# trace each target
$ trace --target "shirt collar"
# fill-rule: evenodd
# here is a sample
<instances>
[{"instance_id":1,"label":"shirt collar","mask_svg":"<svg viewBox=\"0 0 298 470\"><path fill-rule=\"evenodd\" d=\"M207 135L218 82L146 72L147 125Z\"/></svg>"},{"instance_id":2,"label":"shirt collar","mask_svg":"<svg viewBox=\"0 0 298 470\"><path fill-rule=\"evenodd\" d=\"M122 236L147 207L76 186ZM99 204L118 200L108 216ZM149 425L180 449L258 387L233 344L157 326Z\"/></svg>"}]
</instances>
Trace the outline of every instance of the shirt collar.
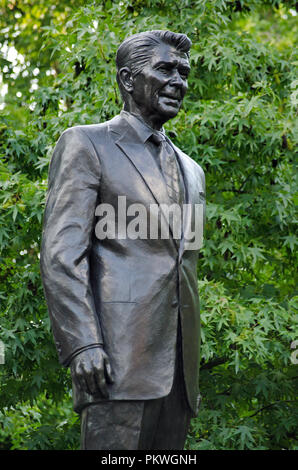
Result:
<instances>
[{"instance_id":1,"label":"shirt collar","mask_svg":"<svg viewBox=\"0 0 298 470\"><path fill-rule=\"evenodd\" d=\"M122 110L121 113L120 113L133 128L142 142L143 143L144 143L150 138L152 134L161 133L164 137L165 135L164 128L162 128L160 132L152 128L146 123L144 121L140 116L130 112Z\"/></svg>"}]
</instances>

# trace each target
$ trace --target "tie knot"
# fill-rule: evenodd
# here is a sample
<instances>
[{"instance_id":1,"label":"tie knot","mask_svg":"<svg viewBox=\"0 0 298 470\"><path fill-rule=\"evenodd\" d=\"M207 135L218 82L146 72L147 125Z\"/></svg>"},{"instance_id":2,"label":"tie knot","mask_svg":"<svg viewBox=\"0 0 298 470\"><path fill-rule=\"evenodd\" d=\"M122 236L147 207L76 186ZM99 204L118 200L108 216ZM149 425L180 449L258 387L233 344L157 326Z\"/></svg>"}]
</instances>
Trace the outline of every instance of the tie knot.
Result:
<instances>
[{"instance_id":1,"label":"tie knot","mask_svg":"<svg viewBox=\"0 0 298 470\"><path fill-rule=\"evenodd\" d=\"M152 133L151 138L152 142L156 145L159 146L161 143L162 142L166 140L164 135L160 132L156 131L157 132Z\"/></svg>"}]
</instances>

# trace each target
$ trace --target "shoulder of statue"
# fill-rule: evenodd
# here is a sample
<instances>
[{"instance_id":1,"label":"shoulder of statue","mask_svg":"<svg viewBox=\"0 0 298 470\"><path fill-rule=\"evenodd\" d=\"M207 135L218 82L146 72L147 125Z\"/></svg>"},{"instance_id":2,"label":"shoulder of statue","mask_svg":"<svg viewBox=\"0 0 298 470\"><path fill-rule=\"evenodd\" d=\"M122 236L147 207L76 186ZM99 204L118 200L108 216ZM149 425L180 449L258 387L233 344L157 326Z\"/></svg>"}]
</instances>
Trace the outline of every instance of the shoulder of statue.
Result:
<instances>
[{"instance_id":1,"label":"shoulder of statue","mask_svg":"<svg viewBox=\"0 0 298 470\"><path fill-rule=\"evenodd\" d=\"M118 116L108 121L101 123L90 124L82 125L76 125L68 128L62 133L60 138L63 137L67 139L72 139L75 137L80 140L83 140L87 138L92 141L96 137L97 139L102 136L102 138L106 136L109 129L111 123L115 122L116 124Z\"/></svg>"},{"instance_id":2,"label":"shoulder of statue","mask_svg":"<svg viewBox=\"0 0 298 470\"><path fill-rule=\"evenodd\" d=\"M175 145L172 143L173 146L176 151L180 157L181 158L189 165L191 166L192 170L193 171L197 174L204 180L205 180L205 176L204 171L198 162L196 161L179 148Z\"/></svg>"}]
</instances>

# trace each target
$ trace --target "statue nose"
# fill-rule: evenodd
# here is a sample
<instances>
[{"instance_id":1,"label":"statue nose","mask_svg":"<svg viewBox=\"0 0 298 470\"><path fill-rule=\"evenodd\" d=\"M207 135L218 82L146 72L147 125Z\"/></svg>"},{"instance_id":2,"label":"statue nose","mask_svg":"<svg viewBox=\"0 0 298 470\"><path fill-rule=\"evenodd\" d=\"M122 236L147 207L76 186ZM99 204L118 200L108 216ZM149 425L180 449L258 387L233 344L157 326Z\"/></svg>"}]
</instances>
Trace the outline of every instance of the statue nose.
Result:
<instances>
[{"instance_id":1,"label":"statue nose","mask_svg":"<svg viewBox=\"0 0 298 470\"><path fill-rule=\"evenodd\" d=\"M175 86L179 86L179 87L183 86L183 82L181 78L177 73L173 78L171 82L172 85Z\"/></svg>"},{"instance_id":2,"label":"statue nose","mask_svg":"<svg viewBox=\"0 0 298 470\"><path fill-rule=\"evenodd\" d=\"M172 77L172 78L169 84L172 86L177 89L178 87L181 91L182 90L187 88L187 86L183 80L178 72Z\"/></svg>"}]
</instances>

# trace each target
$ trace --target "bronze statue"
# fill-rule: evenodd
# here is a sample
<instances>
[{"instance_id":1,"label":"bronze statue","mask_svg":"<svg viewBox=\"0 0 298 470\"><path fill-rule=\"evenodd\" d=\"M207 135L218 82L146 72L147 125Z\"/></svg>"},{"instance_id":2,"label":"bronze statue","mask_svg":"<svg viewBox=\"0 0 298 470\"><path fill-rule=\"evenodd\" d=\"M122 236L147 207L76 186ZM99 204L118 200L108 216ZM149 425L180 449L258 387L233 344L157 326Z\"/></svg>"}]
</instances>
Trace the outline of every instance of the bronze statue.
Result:
<instances>
[{"instance_id":1,"label":"bronze statue","mask_svg":"<svg viewBox=\"0 0 298 470\"><path fill-rule=\"evenodd\" d=\"M149 225L145 227L146 237L119 236L119 201L124 199L128 207L141 206L149 213L151 205L181 207L185 204L192 209L186 213L186 224L193 223L196 205L204 206L205 196L204 173L200 166L175 146L164 133L163 124L177 115L187 88L191 40L185 35L156 30L133 35L120 44L116 57L117 79L125 107L121 114L102 124L76 126L66 130L58 141L50 165L48 194L44 220L41 255L41 271L51 323L60 361L66 367L70 366L73 382L74 409L81 414L81 449L183 449L190 420L197 413L200 396L198 386L200 337L199 302L197 287L197 249L187 249L185 229L175 238L170 222L169 237L150 237ZM98 236L97 223L108 207L114 208L115 221L106 229L117 228L112 236Z\"/></svg>"}]
</instances>

